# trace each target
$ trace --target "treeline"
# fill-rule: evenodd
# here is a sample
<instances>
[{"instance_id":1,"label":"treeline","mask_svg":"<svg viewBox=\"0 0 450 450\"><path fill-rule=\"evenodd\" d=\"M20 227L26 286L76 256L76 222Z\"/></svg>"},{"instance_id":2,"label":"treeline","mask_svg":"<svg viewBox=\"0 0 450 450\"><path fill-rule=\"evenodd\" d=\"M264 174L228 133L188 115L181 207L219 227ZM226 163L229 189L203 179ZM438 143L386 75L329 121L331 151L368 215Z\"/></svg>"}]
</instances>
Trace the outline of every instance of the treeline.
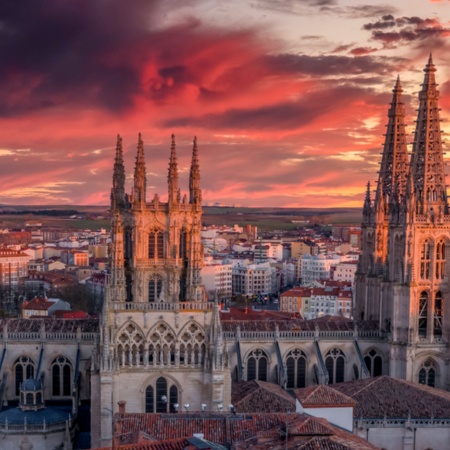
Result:
<instances>
[{"instance_id":1,"label":"treeline","mask_svg":"<svg viewBox=\"0 0 450 450\"><path fill-rule=\"evenodd\" d=\"M0 215L25 215L30 214L34 215L53 216L66 216L79 215L80 213L76 210L63 210L47 209L42 210L10 210L6 211L4 210L0 210Z\"/></svg>"}]
</instances>

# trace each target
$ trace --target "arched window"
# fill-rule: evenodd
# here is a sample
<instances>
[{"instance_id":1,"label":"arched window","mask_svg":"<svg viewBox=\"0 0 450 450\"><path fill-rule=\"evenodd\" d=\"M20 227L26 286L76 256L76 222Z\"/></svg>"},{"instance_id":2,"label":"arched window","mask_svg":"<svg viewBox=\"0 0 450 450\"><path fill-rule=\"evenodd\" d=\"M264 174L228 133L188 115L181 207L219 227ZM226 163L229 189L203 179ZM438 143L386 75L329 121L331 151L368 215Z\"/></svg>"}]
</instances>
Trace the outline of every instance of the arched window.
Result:
<instances>
[{"instance_id":1,"label":"arched window","mask_svg":"<svg viewBox=\"0 0 450 450\"><path fill-rule=\"evenodd\" d=\"M52 396L70 396L71 392L71 367L68 361L65 357L61 356L53 360L52 367Z\"/></svg>"},{"instance_id":2,"label":"arched window","mask_svg":"<svg viewBox=\"0 0 450 450\"><path fill-rule=\"evenodd\" d=\"M145 413L159 413L176 412L175 405L179 403L179 391L177 386L163 377L159 377L154 385L147 386L145 393Z\"/></svg>"},{"instance_id":3,"label":"arched window","mask_svg":"<svg viewBox=\"0 0 450 450\"><path fill-rule=\"evenodd\" d=\"M427 385L428 386L435 387L436 381L436 367L434 363L430 358L429 360L425 361L422 366L419 372L418 381L421 384Z\"/></svg>"},{"instance_id":4,"label":"arched window","mask_svg":"<svg viewBox=\"0 0 450 450\"><path fill-rule=\"evenodd\" d=\"M149 281L148 292L148 301L151 302L159 301L162 290L163 283L161 278L159 277L155 277L157 278L153 278Z\"/></svg>"},{"instance_id":5,"label":"arched window","mask_svg":"<svg viewBox=\"0 0 450 450\"><path fill-rule=\"evenodd\" d=\"M429 241L425 240L422 244L421 248L420 263L420 278L423 279L429 279L430 277L430 271L431 249L431 245Z\"/></svg>"},{"instance_id":6,"label":"arched window","mask_svg":"<svg viewBox=\"0 0 450 450\"><path fill-rule=\"evenodd\" d=\"M153 413L154 411L154 390L153 386L149 386L146 388L145 395L145 412L148 413Z\"/></svg>"},{"instance_id":7,"label":"arched window","mask_svg":"<svg viewBox=\"0 0 450 450\"><path fill-rule=\"evenodd\" d=\"M441 239L436 245L436 252L435 273L436 279L443 279L444 277L445 259L445 242Z\"/></svg>"},{"instance_id":8,"label":"arched window","mask_svg":"<svg viewBox=\"0 0 450 450\"><path fill-rule=\"evenodd\" d=\"M14 373L15 371L15 391L17 397L20 393L20 386L23 381L29 378L33 378L35 369L34 363L28 356L22 356L18 358L15 364Z\"/></svg>"},{"instance_id":9,"label":"arched window","mask_svg":"<svg viewBox=\"0 0 450 450\"><path fill-rule=\"evenodd\" d=\"M418 333L419 337L427 337L428 317L428 293L424 291L420 294L419 303L418 326Z\"/></svg>"},{"instance_id":10,"label":"arched window","mask_svg":"<svg viewBox=\"0 0 450 450\"><path fill-rule=\"evenodd\" d=\"M267 381L267 358L266 353L259 349L256 349L251 352L247 360L247 381L254 380Z\"/></svg>"},{"instance_id":11,"label":"arched window","mask_svg":"<svg viewBox=\"0 0 450 450\"><path fill-rule=\"evenodd\" d=\"M433 331L434 337L438 337L438 338L442 336L442 319L443 315L442 311L443 307L443 299L442 294L439 290L435 295L434 310L434 318Z\"/></svg>"},{"instance_id":12,"label":"arched window","mask_svg":"<svg viewBox=\"0 0 450 450\"><path fill-rule=\"evenodd\" d=\"M342 382L344 381L345 363L345 359L344 355L342 351L338 349L333 349L327 353L325 360L325 364L328 372L329 378L329 383L332 384Z\"/></svg>"},{"instance_id":13,"label":"arched window","mask_svg":"<svg viewBox=\"0 0 450 450\"><path fill-rule=\"evenodd\" d=\"M159 231L149 232L148 243L148 258L153 260L164 259L164 236L163 232Z\"/></svg>"},{"instance_id":14,"label":"arched window","mask_svg":"<svg viewBox=\"0 0 450 450\"><path fill-rule=\"evenodd\" d=\"M289 352L286 359L287 379L287 389L301 388L306 386L306 356L303 352L298 349Z\"/></svg>"},{"instance_id":15,"label":"arched window","mask_svg":"<svg viewBox=\"0 0 450 450\"><path fill-rule=\"evenodd\" d=\"M375 350L373 349L369 351L369 353L364 357L364 361L369 372L371 377L376 377L382 375L382 359L381 355Z\"/></svg>"},{"instance_id":16,"label":"arched window","mask_svg":"<svg viewBox=\"0 0 450 450\"><path fill-rule=\"evenodd\" d=\"M167 382L165 378L161 377L157 379L156 384L156 412L159 413L163 413L167 412L168 397L167 396Z\"/></svg>"}]
</instances>

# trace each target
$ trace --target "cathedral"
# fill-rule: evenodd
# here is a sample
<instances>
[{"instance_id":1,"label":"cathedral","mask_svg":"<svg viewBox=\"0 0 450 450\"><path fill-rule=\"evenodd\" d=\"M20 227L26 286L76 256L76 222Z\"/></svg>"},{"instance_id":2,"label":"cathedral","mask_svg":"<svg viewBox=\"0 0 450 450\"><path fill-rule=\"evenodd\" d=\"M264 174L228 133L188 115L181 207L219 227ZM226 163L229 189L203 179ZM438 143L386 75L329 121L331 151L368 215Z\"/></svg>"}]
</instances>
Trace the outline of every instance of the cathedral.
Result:
<instances>
[{"instance_id":1,"label":"cathedral","mask_svg":"<svg viewBox=\"0 0 450 450\"><path fill-rule=\"evenodd\" d=\"M183 410L220 410L230 403L232 382L254 379L276 383L289 390L314 384L329 384L385 374L446 389L449 381L448 325L445 317L449 270L445 260L450 236L450 218L447 201L435 68L430 55L419 97L419 107L411 159L408 154L405 131L406 123L400 79L396 82L388 115L388 123L375 197L372 201L369 183L363 208L362 252L356 276L354 320L327 317L311 320L278 319L265 322L250 320L249 316L220 311L217 304L206 301L200 276L203 254L200 236L202 202L197 142L194 138L188 194L182 196L179 189L175 139L172 135L168 172L168 201L164 204L156 194L152 199L146 199L146 174L143 143L139 135L132 192L125 194L125 174L121 137L117 141L111 197L112 229L112 259L110 279L100 326L100 342L93 359L91 378L92 441L99 446L111 441L112 414L120 401L126 400L128 412L175 412Z\"/></svg>"},{"instance_id":2,"label":"cathedral","mask_svg":"<svg viewBox=\"0 0 450 450\"><path fill-rule=\"evenodd\" d=\"M37 413L43 420L33 439L47 439L48 430L45 419L51 412L43 403L66 402L66 414L53 428L68 442L90 407L91 447L110 446L114 428L114 414L125 401L127 413L174 413L188 411L221 411L231 408L231 385L235 381L259 380L278 384L288 391L317 384L330 384L382 375L387 375L449 390L449 336L448 311L450 265L446 264L446 255L450 255L450 216L447 200L435 67L430 56L421 89L412 154L409 158L405 131L406 122L400 78L396 82L388 114L388 124L374 199L369 183L363 207L362 251L356 276L354 319L327 316L311 320L275 317L270 320L255 320L251 312L221 311L217 302L207 302L200 274L204 257L201 239L202 198L198 144L194 138L187 194L180 191L175 136L168 149L167 202L162 202L157 194L148 199L144 143L139 134L131 193L126 192L122 138L117 136L111 195L111 265L101 320L25 319L0 319L0 402L10 408L18 404L22 407L14 430L7 410L0 414L0 429L5 449L30 448L22 433L27 427L26 415ZM29 404L22 387L28 385L34 387Z\"/></svg>"},{"instance_id":3,"label":"cathedral","mask_svg":"<svg viewBox=\"0 0 450 450\"><path fill-rule=\"evenodd\" d=\"M178 185L178 168L175 139L172 135L168 173L168 201L162 203L157 193L152 199L146 199L146 172L143 141L139 135L134 173L134 184L130 194L125 194L125 171L123 159L122 140L118 135L111 193L111 210L112 218L111 271L100 326L100 346L93 362L95 370L91 376L92 442L102 447L110 442L112 430L112 413L116 410L118 401L126 400L129 412L175 412L185 410L217 409L218 405L228 405L231 400L231 384L227 353L222 333L218 305L207 301L200 277L203 255L200 232L201 228L202 200L197 142L194 138L189 180L189 194L182 196Z\"/></svg>"}]
</instances>

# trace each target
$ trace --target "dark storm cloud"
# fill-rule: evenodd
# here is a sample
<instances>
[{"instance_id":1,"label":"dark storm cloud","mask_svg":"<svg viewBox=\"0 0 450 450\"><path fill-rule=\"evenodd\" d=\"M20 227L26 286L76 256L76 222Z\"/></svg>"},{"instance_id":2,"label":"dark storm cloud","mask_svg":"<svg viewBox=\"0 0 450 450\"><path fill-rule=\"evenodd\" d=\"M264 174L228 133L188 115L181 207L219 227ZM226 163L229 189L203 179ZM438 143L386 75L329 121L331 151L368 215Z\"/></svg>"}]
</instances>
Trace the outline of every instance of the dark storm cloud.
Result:
<instances>
[{"instance_id":1,"label":"dark storm cloud","mask_svg":"<svg viewBox=\"0 0 450 450\"><path fill-rule=\"evenodd\" d=\"M42 1L22 0L18 2L0 2L0 114L8 116L55 105L63 100L80 101L84 98L89 98L89 102L111 109L128 107L131 97L138 87L138 68L130 60L135 54L133 47L141 42L148 33L147 27L150 15L158 1L135 0L133 9L127 3L116 0L79 0L72 2L53 0Z\"/></svg>"},{"instance_id":2,"label":"dark storm cloud","mask_svg":"<svg viewBox=\"0 0 450 450\"><path fill-rule=\"evenodd\" d=\"M164 122L164 127L187 127L192 126L215 129L260 130L287 130L300 128L312 122L321 116L325 115L331 111L338 110L356 99L361 98L367 99L367 91L357 87L343 86L328 89L324 91L317 91L307 94L300 100L296 102L285 102L273 105L255 108L241 109L232 108L222 113L207 114L200 117L184 116Z\"/></svg>"}]
</instances>

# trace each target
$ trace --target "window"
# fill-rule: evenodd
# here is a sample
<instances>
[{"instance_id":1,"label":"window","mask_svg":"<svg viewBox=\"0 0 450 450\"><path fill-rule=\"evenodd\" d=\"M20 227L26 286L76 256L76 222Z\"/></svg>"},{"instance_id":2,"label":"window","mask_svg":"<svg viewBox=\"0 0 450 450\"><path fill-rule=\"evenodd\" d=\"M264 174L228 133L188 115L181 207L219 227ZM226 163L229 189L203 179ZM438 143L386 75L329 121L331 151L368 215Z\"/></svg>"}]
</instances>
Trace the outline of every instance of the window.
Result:
<instances>
[{"instance_id":1,"label":"window","mask_svg":"<svg viewBox=\"0 0 450 450\"><path fill-rule=\"evenodd\" d=\"M163 287L162 279L159 277L155 277L157 278L154 278L149 281L148 290L148 301L151 302L155 302L159 300L160 300L160 296L162 291L162 285Z\"/></svg>"},{"instance_id":2,"label":"window","mask_svg":"<svg viewBox=\"0 0 450 450\"><path fill-rule=\"evenodd\" d=\"M179 403L178 392L178 387L169 380L163 377L159 377L154 385L147 386L145 393L145 413L159 413L176 412L177 408L174 406Z\"/></svg>"},{"instance_id":3,"label":"window","mask_svg":"<svg viewBox=\"0 0 450 450\"><path fill-rule=\"evenodd\" d=\"M442 239L437 243L436 248L436 254L435 273L436 279L443 279L444 277L445 259L445 243Z\"/></svg>"},{"instance_id":4,"label":"window","mask_svg":"<svg viewBox=\"0 0 450 450\"><path fill-rule=\"evenodd\" d=\"M421 384L427 385L428 386L435 387L436 381L436 369L435 365L433 361L429 359L423 364L419 372L418 381Z\"/></svg>"},{"instance_id":5,"label":"window","mask_svg":"<svg viewBox=\"0 0 450 450\"><path fill-rule=\"evenodd\" d=\"M442 313L443 301L442 294L439 290L435 295L434 310L434 318L433 331L434 337L438 337L438 338L442 336L442 319L443 315Z\"/></svg>"},{"instance_id":6,"label":"window","mask_svg":"<svg viewBox=\"0 0 450 450\"><path fill-rule=\"evenodd\" d=\"M423 279L429 279L430 277L430 269L431 249L431 245L429 241L425 240L422 245L421 247L420 268L420 278Z\"/></svg>"},{"instance_id":7,"label":"window","mask_svg":"<svg viewBox=\"0 0 450 450\"><path fill-rule=\"evenodd\" d=\"M423 337L423 338L427 337L428 305L428 293L424 291L420 294L419 304L418 327L418 331L419 337Z\"/></svg>"},{"instance_id":8,"label":"window","mask_svg":"<svg viewBox=\"0 0 450 450\"><path fill-rule=\"evenodd\" d=\"M332 384L342 382L344 381L345 360L344 355L342 351L338 349L334 349L327 353L325 360L325 364L328 372L329 378L329 383Z\"/></svg>"},{"instance_id":9,"label":"window","mask_svg":"<svg viewBox=\"0 0 450 450\"><path fill-rule=\"evenodd\" d=\"M303 352L298 349L296 349L288 353L286 361L287 377L287 389L301 388L306 386L306 356Z\"/></svg>"},{"instance_id":10,"label":"window","mask_svg":"<svg viewBox=\"0 0 450 450\"><path fill-rule=\"evenodd\" d=\"M34 363L29 357L25 356L21 356L15 363L15 388L16 396L19 396L20 392L20 386L22 382L29 378L34 378L34 372L35 368Z\"/></svg>"},{"instance_id":11,"label":"window","mask_svg":"<svg viewBox=\"0 0 450 450\"><path fill-rule=\"evenodd\" d=\"M369 372L371 377L376 377L382 375L382 359L381 355L375 350L373 349L369 351L369 353L364 357L364 361Z\"/></svg>"},{"instance_id":12,"label":"window","mask_svg":"<svg viewBox=\"0 0 450 450\"><path fill-rule=\"evenodd\" d=\"M258 349L251 352L247 361L247 381L254 380L267 381L267 356L262 350Z\"/></svg>"},{"instance_id":13,"label":"window","mask_svg":"<svg viewBox=\"0 0 450 450\"><path fill-rule=\"evenodd\" d=\"M70 396L71 392L71 368L69 363L65 357L60 356L53 361L52 366L52 396Z\"/></svg>"},{"instance_id":14,"label":"window","mask_svg":"<svg viewBox=\"0 0 450 450\"><path fill-rule=\"evenodd\" d=\"M158 230L153 232L149 233L148 244L148 258L155 260L164 258L164 234Z\"/></svg>"}]
</instances>

